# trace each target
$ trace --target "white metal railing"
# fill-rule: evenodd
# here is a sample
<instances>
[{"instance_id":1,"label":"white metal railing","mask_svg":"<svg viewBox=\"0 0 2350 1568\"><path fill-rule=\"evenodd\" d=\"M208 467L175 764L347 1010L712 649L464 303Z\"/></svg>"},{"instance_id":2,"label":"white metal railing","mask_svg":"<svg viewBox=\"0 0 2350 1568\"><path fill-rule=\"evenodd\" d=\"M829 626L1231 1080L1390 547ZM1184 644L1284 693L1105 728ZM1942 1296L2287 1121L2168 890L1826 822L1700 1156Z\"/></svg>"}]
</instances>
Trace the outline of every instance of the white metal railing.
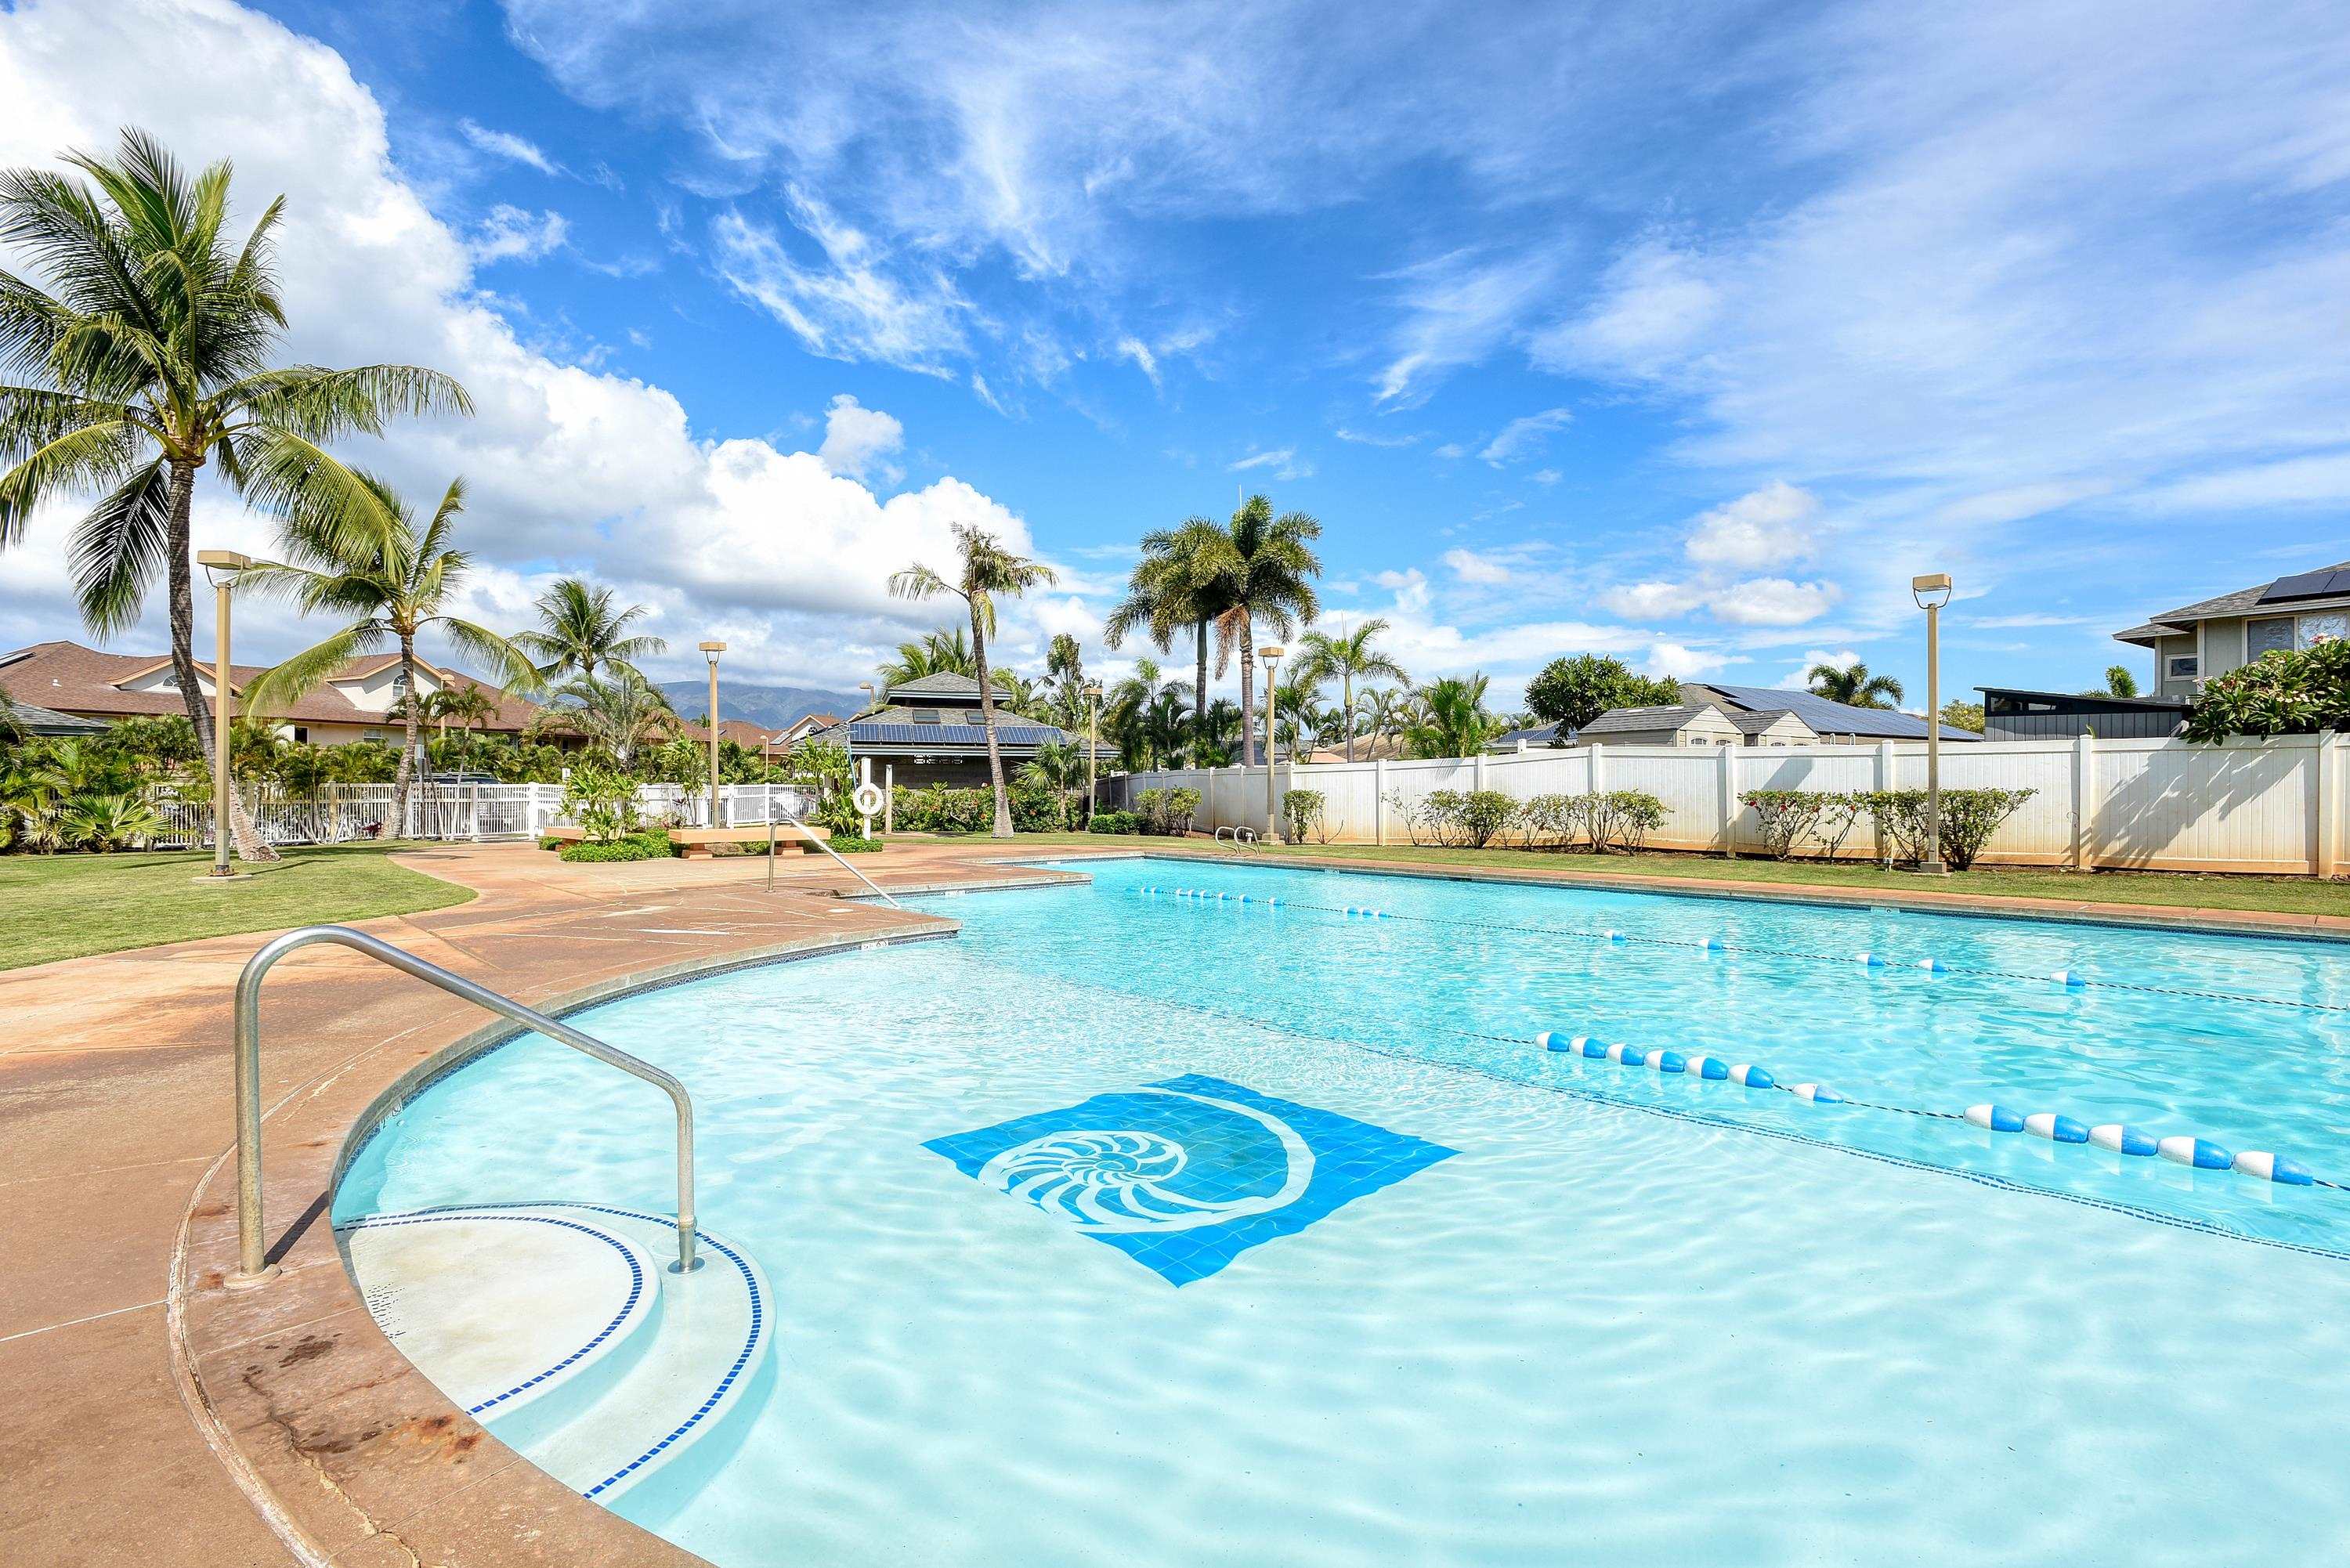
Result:
<instances>
[{"instance_id":1,"label":"white metal railing","mask_svg":"<svg viewBox=\"0 0 2350 1568\"><path fill-rule=\"evenodd\" d=\"M421 780L412 785L404 823L392 825L394 785L328 784L310 791L292 791L272 784L240 785L240 800L265 842L276 845L335 844L388 837L452 841L483 841L542 837L550 826L572 825L561 809L565 787L558 784L449 784ZM201 847L212 842L213 805L208 792L160 785L147 796L161 821L153 847ZM810 793L791 784L722 785L719 826L755 826L774 818L790 819L813 808ZM649 784L639 787L638 812L647 822L707 826L707 790Z\"/></svg>"}]
</instances>

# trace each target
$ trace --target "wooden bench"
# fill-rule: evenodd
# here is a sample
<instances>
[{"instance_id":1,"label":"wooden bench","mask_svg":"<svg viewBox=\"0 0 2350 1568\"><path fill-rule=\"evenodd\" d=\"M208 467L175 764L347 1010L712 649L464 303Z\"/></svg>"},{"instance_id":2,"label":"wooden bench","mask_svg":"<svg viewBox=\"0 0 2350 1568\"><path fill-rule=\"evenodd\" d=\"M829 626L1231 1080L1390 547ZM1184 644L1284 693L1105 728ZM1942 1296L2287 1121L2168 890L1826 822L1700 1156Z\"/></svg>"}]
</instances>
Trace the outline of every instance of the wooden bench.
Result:
<instances>
[{"instance_id":1,"label":"wooden bench","mask_svg":"<svg viewBox=\"0 0 2350 1568\"><path fill-rule=\"evenodd\" d=\"M768 839L769 825L761 824L726 828L672 827L668 830L670 839L685 858L711 857L716 846L726 844L764 846ZM808 854L816 852L806 836L811 834L819 839L829 838L829 829L811 824L801 826L780 823L774 827L778 853L794 845Z\"/></svg>"}]
</instances>

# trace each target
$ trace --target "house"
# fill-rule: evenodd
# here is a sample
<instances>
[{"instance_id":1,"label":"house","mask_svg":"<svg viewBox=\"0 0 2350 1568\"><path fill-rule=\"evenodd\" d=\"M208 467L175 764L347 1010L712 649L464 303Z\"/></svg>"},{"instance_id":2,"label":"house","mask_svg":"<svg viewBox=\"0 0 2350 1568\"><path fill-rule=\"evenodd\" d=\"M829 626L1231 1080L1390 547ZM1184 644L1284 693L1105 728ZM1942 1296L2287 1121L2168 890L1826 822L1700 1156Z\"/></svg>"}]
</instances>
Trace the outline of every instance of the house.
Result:
<instances>
[{"instance_id":1,"label":"house","mask_svg":"<svg viewBox=\"0 0 2350 1568\"><path fill-rule=\"evenodd\" d=\"M889 687L879 708L806 734L803 740L846 746L853 768L869 757L877 781L892 769L896 784L911 786L983 787L990 784L987 746L977 680L961 675L940 673ZM1043 746L1076 740L1060 729L1018 716L1000 705L996 708L996 741L1007 774L1033 758ZM1103 743L1097 752L1104 761L1115 755L1115 748Z\"/></svg>"},{"instance_id":2,"label":"house","mask_svg":"<svg viewBox=\"0 0 2350 1568\"><path fill-rule=\"evenodd\" d=\"M1790 713L1809 729L1816 742L1841 744L1874 744L1882 741L1924 741L1929 735L1925 718L1894 710L1864 708L1836 702L1801 690L1725 685L1709 682L1684 682L1680 688L1684 702L1711 705L1733 714ZM1939 727L1942 742L1978 743L1983 737L1945 724Z\"/></svg>"},{"instance_id":3,"label":"house","mask_svg":"<svg viewBox=\"0 0 2350 1568\"><path fill-rule=\"evenodd\" d=\"M5 716L23 732L34 736L60 739L84 738L104 734L109 727L106 723L63 713L28 703L16 702L5 710Z\"/></svg>"},{"instance_id":4,"label":"house","mask_svg":"<svg viewBox=\"0 0 2350 1568\"><path fill-rule=\"evenodd\" d=\"M1662 745L1686 747L1740 746L1745 743L1745 734L1726 712L1710 704L1694 703L1677 706L1616 709L1606 711L1575 732L1576 741L1581 744Z\"/></svg>"},{"instance_id":5,"label":"house","mask_svg":"<svg viewBox=\"0 0 2350 1568\"><path fill-rule=\"evenodd\" d=\"M779 757L783 751L770 728L746 720L723 718L718 726L720 739L753 753ZM679 732L681 737L705 746L711 738L708 724L688 719L681 722Z\"/></svg>"},{"instance_id":6,"label":"house","mask_svg":"<svg viewBox=\"0 0 2350 1568\"><path fill-rule=\"evenodd\" d=\"M183 715L185 711L169 658L161 655L109 653L61 639L0 653L0 685L16 701L101 722L136 716ZM317 687L271 716L280 721L280 732L295 741L334 745L369 739L397 743L402 725L391 711L400 695L400 672L398 656L387 654L350 659ZM506 694L466 674L418 660L419 693L468 687L479 690L496 705L491 719L472 724L474 731L518 735L540 711L533 702ZM230 691L236 698L266 670L264 665L236 665L231 670ZM197 662L201 687L208 698L216 691L213 666Z\"/></svg>"},{"instance_id":7,"label":"house","mask_svg":"<svg viewBox=\"0 0 2350 1568\"><path fill-rule=\"evenodd\" d=\"M2159 614L2144 624L2114 634L2116 640L2151 649L2155 657L2155 700L2192 701L2207 680L2255 660L2268 651L2300 649L2350 636L2350 561L2284 576Z\"/></svg>"},{"instance_id":8,"label":"house","mask_svg":"<svg viewBox=\"0 0 2350 1568\"><path fill-rule=\"evenodd\" d=\"M2054 692L2016 689L1981 687L1985 717L1984 738L1990 742L2076 737L2088 732L2106 739L2168 737L2183 728L2189 704L2181 699L2118 698L2102 694Z\"/></svg>"},{"instance_id":9,"label":"house","mask_svg":"<svg viewBox=\"0 0 2350 1568\"><path fill-rule=\"evenodd\" d=\"M837 725L842 722L838 715L830 713L812 713L802 717L771 737L771 742L779 754L788 753L792 748L813 734Z\"/></svg>"}]
</instances>

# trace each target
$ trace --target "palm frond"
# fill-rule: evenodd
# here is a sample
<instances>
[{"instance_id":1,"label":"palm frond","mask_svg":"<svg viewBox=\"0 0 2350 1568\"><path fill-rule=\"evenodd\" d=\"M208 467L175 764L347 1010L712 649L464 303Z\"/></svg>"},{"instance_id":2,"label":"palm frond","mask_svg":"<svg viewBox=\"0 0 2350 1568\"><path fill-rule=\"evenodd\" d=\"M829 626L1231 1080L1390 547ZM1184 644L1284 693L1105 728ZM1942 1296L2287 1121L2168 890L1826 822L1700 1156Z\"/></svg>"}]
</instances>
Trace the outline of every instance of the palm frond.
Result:
<instances>
[{"instance_id":1,"label":"palm frond","mask_svg":"<svg viewBox=\"0 0 2350 1568\"><path fill-rule=\"evenodd\" d=\"M352 625L269 669L247 687L243 702L247 711L283 711L307 692L313 690L355 656L382 643L381 628Z\"/></svg>"},{"instance_id":2,"label":"palm frond","mask_svg":"<svg viewBox=\"0 0 2350 1568\"><path fill-rule=\"evenodd\" d=\"M160 458L137 470L113 490L78 524L68 545L69 567L86 624L103 636L135 624L148 587L166 568L170 532L169 470Z\"/></svg>"}]
</instances>

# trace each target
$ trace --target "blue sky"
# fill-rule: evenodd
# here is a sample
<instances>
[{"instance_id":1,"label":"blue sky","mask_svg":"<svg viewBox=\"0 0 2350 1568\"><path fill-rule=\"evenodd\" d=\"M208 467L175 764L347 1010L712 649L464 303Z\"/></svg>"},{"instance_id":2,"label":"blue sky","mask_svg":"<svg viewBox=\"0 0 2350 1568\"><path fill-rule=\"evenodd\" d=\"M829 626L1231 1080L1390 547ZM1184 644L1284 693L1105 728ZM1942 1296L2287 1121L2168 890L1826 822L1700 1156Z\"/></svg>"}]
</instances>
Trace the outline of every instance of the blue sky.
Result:
<instances>
[{"instance_id":1,"label":"blue sky","mask_svg":"<svg viewBox=\"0 0 2350 1568\"><path fill-rule=\"evenodd\" d=\"M1552 655L1599 649L1654 671L1776 685L1818 657L1861 657L1923 690L1912 572L1956 575L1944 681L2080 687L2128 650L2107 635L2156 609L2349 555L2350 42L2327 6L2171 4L1495 5L698 5L689 13L608 0L394 5L146 0L88 8L51 1L0 7L0 155L16 164L144 122L196 158L234 153L248 193L289 192L296 348L322 358L414 358L457 371L485 403L471 428L407 431L361 457L422 488L459 469L474 482L483 612L512 618L551 571L595 570L653 605L673 642L726 635L746 675L837 685L864 678L877 652L939 618L885 599L879 580L965 516L998 526L1063 568L1064 587L1008 618L1015 659L1058 629L1091 636L1144 529L1230 510L1242 485L1323 519L1331 618L1385 614L1415 676L1488 670L1505 701ZM20 554L0 561L0 642L76 634L59 576ZM261 615L257 651L303 635ZM215 534L252 528L215 495Z\"/></svg>"}]
</instances>

